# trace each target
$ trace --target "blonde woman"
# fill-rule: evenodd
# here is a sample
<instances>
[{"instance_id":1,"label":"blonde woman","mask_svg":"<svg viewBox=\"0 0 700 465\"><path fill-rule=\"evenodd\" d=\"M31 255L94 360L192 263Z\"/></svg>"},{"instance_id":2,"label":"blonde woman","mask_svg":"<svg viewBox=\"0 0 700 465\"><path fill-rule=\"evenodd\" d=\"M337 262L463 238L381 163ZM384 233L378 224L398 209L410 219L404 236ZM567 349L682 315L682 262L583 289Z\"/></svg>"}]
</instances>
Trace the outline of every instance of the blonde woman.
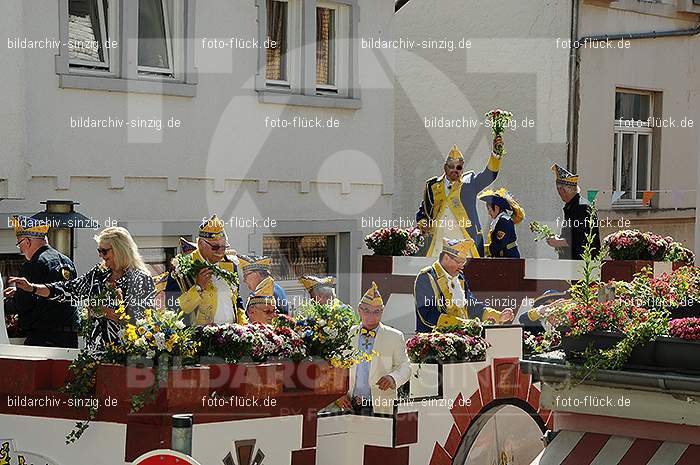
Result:
<instances>
[{"instance_id":1,"label":"blonde woman","mask_svg":"<svg viewBox=\"0 0 700 465\"><path fill-rule=\"evenodd\" d=\"M116 339L119 327L115 311L119 306L119 301L123 300L127 314L133 319L143 318L145 310L154 306L155 289L153 281L138 251L136 244L127 230L122 227L108 227L94 237L97 244L97 251L102 261L85 274L72 280L47 284L36 284L28 282L25 278L10 278L9 283L20 289L38 296L58 301L68 301L79 308L87 306L100 309L99 315L89 315L91 322L90 335L87 342L87 347L98 350L106 344ZM110 287L115 289L118 298L110 298L108 291Z\"/></svg>"}]
</instances>

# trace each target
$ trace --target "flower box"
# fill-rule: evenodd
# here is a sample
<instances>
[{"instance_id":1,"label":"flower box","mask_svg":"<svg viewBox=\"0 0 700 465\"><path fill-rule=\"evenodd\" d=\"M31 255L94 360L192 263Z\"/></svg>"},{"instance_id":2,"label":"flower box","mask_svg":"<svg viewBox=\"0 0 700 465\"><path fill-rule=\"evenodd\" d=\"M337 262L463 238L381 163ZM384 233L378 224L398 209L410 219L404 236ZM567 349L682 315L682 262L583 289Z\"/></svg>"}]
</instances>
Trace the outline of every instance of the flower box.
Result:
<instances>
[{"instance_id":1,"label":"flower box","mask_svg":"<svg viewBox=\"0 0 700 465\"><path fill-rule=\"evenodd\" d=\"M349 381L349 370L345 368L339 368L333 367L324 360L307 360L295 363L284 372L284 387L286 392L295 391L310 391L317 395L336 395L340 396L347 393Z\"/></svg>"},{"instance_id":2,"label":"flower box","mask_svg":"<svg viewBox=\"0 0 700 465\"><path fill-rule=\"evenodd\" d=\"M666 371L671 371L685 374L700 375L700 341L691 341L678 338L664 336L658 338L654 344L655 348L654 357L655 366Z\"/></svg>"},{"instance_id":3,"label":"flower box","mask_svg":"<svg viewBox=\"0 0 700 465\"><path fill-rule=\"evenodd\" d=\"M613 280L630 282L634 278L634 274L642 271L644 267L653 267L655 262L647 260L608 260L603 262L601 274L601 278L603 282Z\"/></svg>"},{"instance_id":4,"label":"flower box","mask_svg":"<svg viewBox=\"0 0 700 465\"><path fill-rule=\"evenodd\" d=\"M585 352L588 347L600 350L606 350L613 347L624 338L622 333L606 331L593 331L582 335L576 336L566 335L562 337L561 348L565 353L568 360L581 360L581 354Z\"/></svg>"},{"instance_id":5,"label":"flower box","mask_svg":"<svg viewBox=\"0 0 700 465\"><path fill-rule=\"evenodd\" d=\"M191 409L201 404L201 399L209 394L209 367L189 367L169 370L167 385L161 388L154 405L147 405L146 409L154 408L158 410L169 411L178 411ZM103 364L97 367L96 380L96 394L98 398L103 399L110 397L117 400L120 411L130 407L132 397L141 393L155 382L156 376L155 368L149 367L125 366L109 364Z\"/></svg>"},{"instance_id":6,"label":"flower box","mask_svg":"<svg viewBox=\"0 0 700 465\"><path fill-rule=\"evenodd\" d=\"M283 392L284 365L280 363L267 363L261 364L245 363L237 364L215 364L209 365L210 371L209 383L212 390L220 394L251 398L277 397Z\"/></svg>"},{"instance_id":7,"label":"flower box","mask_svg":"<svg viewBox=\"0 0 700 465\"><path fill-rule=\"evenodd\" d=\"M21 359L0 359L0 369L5 376L0 377L0 393L7 394L14 394L29 395L37 391L56 391L66 384L67 368L70 362L63 360L43 360Z\"/></svg>"}]
</instances>

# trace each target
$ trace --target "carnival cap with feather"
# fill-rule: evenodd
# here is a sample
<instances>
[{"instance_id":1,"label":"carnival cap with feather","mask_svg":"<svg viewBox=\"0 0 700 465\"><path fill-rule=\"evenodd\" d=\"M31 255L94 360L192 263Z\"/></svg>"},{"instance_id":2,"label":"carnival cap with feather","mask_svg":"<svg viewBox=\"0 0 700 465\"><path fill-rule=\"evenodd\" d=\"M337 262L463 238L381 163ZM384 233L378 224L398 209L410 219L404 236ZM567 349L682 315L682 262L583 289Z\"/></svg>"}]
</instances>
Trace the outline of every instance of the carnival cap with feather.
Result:
<instances>
[{"instance_id":1,"label":"carnival cap with feather","mask_svg":"<svg viewBox=\"0 0 700 465\"><path fill-rule=\"evenodd\" d=\"M496 190L488 189L483 191L478 195L478 199L492 205L497 205L503 210L509 210L513 212L512 217L513 222L516 224L520 223L525 217L525 212L514 197L504 188L500 188Z\"/></svg>"}]
</instances>

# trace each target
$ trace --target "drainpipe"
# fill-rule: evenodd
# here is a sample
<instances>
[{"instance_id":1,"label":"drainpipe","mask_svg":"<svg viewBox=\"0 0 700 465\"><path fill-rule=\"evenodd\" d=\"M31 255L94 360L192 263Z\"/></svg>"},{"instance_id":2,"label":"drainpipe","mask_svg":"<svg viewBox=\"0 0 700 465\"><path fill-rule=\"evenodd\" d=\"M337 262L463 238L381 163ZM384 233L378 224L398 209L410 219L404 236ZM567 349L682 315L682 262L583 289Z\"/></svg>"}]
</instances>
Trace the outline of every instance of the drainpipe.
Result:
<instances>
[{"instance_id":1,"label":"drainpipe","mask_svg":"<svg viewBox=\"0 0 700 465\"><path fill-rule=\"evenodd\" d=\"M580 0L572 0L572 7L570 33L571 44L575 45L570 47L569 64L569 75L570 79L569 83L568 100L567 131L567 169L572 172L576 172L577 159L576 158L577 150L579 95L579 70L578 66L579 60L578 40L579 24Z\"/></svg>"},{"instance_id":2,"label":"drainpipe","mask_svg":"<svg viewBox=\"0 0 700 465\"><path fill-rule=\"evenodd\" d=\"M700 267L700 216L698 212L700 208L700 157L696 158L697 167L696 186L695 223L695 238L694 242L695 260L695 265ZM697 142L696 149L700 156L700 132L696 130L697 134Z\"/></svg>"}]
</instances>

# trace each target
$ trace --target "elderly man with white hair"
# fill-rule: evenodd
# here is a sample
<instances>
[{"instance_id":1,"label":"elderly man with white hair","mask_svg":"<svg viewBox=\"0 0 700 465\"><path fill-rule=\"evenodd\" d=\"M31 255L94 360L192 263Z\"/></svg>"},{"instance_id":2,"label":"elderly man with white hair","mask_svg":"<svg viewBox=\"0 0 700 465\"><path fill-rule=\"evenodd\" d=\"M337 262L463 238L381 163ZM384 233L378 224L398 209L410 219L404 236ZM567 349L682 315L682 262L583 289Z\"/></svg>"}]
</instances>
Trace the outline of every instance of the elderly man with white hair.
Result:
<instances>
[{"instance_id":1,"label":"elderly man with white hair","mask_svg":"<svg viewBox=\"0 0 700 465\"><path fill-rule=\"evenodd\" d=\"M587 235L592 225L594 234L593 249L594 254L600 250L600 244L599 229L590 204L580 196L580 188L578 184L579 176L570 172L555 163L551 168L555 175L557 191L564 204L563 210L564 218L560 235L547 240L548 245L556 249L560 259L581 260Z\"/></svg>"}]
</instances>

